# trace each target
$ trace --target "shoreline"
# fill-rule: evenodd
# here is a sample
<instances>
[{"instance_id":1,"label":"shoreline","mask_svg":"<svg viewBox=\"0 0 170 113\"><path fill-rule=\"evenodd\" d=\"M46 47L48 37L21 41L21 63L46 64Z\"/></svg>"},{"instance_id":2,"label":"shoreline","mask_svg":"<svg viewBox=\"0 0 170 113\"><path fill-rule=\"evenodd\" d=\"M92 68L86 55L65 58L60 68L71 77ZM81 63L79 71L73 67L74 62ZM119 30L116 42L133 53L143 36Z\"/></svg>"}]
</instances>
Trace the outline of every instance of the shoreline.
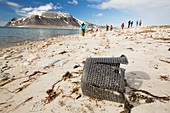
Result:
<instances>
[{"instance_id":1,"label":"shoreline","mask_svg":"<svg viewBox=\"0 0 170 113\"><path fill-rule=\"evenodd\" d=\"M56 41L58 37L60 40L61 36L64 40L64 37L68 36L72 36L71 37L75 35L80 35L78 34L67 34L65 35L61 35L53 37L46 38L37 40L29 40L31 39L17 42L14 42L16 43L12 45L8 44L10 45L6 47L0 47L0 51L4 49L12 48L26 46L28 43L28 45L31 44L35 44L39 42L51 40L49 39L55 39L56 37Z\"/></svg>"}]
</instances>

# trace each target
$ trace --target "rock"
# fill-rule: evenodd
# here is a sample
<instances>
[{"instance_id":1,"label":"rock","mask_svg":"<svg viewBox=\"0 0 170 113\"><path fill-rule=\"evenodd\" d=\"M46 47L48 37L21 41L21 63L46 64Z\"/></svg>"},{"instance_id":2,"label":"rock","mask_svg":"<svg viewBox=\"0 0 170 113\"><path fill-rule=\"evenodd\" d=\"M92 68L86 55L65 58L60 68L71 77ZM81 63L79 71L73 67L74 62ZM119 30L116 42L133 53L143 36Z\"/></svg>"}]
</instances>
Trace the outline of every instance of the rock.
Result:
<instances>
[{"instance_id":1,"label":"rock","mask_svg":"<svg viewBox=\"0 0 170 113\"><path fill-rule=\"evenodd\" d=\"M62 55L68 52L66 51L61 51L63 52L59 52L58 54L62 54Z\"/></svg>"},{"instance_id":2,"label":"rock","mask_svg":"<svg viewBox=\"0 0 170 113\"><path fill-rule=\"evenodd\" d=\"M80 65L75 65L73 68L75 69L76 68L80 67Z\"/></svg>"},{"instance_id":3,"label":"rock","mask_svg":"<svg viewBox=\"0 0 170 113\"><path fill-rule=\"evenodd\" d=\"M42 49L42 48L47 46L51 44L50 42L44 42L40 43L37 47L38 49Z\"/></svg>"}]
</instances>

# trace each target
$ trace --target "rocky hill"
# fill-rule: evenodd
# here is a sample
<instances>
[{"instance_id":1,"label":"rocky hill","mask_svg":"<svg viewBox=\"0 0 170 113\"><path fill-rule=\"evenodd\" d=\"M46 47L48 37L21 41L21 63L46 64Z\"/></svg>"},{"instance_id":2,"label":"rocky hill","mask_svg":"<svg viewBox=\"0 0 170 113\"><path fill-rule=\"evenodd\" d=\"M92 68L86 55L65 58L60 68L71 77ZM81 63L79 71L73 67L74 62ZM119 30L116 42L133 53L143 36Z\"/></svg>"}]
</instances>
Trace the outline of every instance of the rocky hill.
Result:
<instances>
[{"instance_id":1,"label":"rocky hill","mask_svg":"<svg viewBox=\"0 0 170 113\"><path fill-rule=\"evenodd\" d=\"M80 27L81 22L80 21L69 14L68 13L56 12L44 12L46 13L42 13L42 15L33 15L28 17L20 18L16 18L10 19L12 20L5 25L5 26L10 27L29 26L45 26L49 27L47 26L62 27Z\"/></svg>"}]
</instances>

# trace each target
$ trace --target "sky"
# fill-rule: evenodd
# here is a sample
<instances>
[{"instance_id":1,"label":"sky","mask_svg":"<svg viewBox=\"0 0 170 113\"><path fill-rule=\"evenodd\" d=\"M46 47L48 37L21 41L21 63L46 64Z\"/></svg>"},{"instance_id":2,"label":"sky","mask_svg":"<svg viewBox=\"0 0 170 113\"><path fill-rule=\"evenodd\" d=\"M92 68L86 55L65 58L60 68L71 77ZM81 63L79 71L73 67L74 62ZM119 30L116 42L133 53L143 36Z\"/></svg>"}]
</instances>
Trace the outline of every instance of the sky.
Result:
<instances>
[{"instance_id":1,"label":"sky","mask_svg":"<svg viewBox=\"0 0 170 113\"><path fill-rule=\"evenodd\" d=\"M58 12L58 11L71 14L72 16L84 21L87 22L93 23L99 25L107 25L105 24L112 25L118 27L123 23L127 24L129 20L133 20L135 24L137 20L142 20L142 25L165 25L170 24L170 0L0 0L0 25L4 25L5 24L13 18L15 17L16 18L29 16L35 14L41 15L41 13L46 12Z\"/></svg>"}]
</instances>

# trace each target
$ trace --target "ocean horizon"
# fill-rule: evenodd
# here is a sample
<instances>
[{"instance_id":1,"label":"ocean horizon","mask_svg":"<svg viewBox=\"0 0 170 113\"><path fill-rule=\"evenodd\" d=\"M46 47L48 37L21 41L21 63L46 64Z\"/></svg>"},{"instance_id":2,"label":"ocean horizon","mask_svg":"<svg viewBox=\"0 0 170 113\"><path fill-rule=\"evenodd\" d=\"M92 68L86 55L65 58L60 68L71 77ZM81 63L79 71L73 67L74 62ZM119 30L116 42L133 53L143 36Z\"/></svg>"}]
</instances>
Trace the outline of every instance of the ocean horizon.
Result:
<instances>
[{"instance_id":1,"label":"ocean horizon","mask_svg":"<svg viewBox=\"0 0 170 113\"><path fill-rule=\"evenodd\" d=\"M64 35L69 35L76 34L80 33L80 30L71 29L61 28L34 28L18 27L10 27L0 26L0 48L6 48L4 47L14 46L18 43L20 43L26 41L35 41L43 39L47 39L47 38L59 36Z\"/></svg>"}]
</instances>

